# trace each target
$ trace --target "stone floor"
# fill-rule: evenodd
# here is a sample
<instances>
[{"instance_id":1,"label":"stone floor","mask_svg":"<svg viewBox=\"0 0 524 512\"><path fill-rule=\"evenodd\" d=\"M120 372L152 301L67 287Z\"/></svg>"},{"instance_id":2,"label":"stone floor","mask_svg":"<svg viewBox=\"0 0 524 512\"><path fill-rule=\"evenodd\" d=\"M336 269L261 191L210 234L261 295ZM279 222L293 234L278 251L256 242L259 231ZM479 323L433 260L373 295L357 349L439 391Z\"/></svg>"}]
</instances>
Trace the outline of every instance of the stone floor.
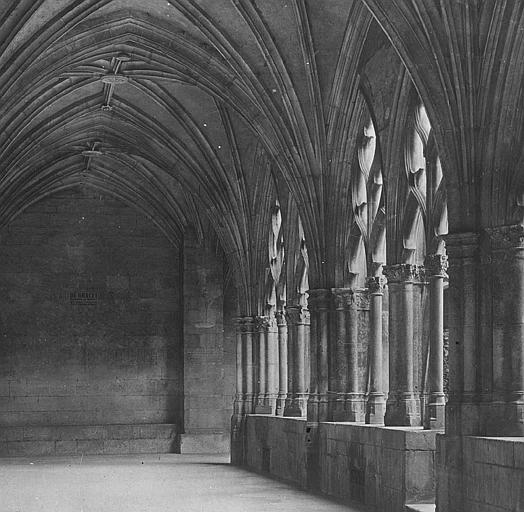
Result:
<instances>
[{"instance_id":1,"label":"stone floor","mask_svg":"<svg viewBox=\"0 0 524 512\"><path fill-rule=\"evenodd\" d=\"M289 485L228 465L228 457L211 455L136 455L132 456L109 456L67 457L39 459L0 459L0 512L173 512L297 511L304 512L358 512L353 509L301 491Z\"/></svg>"}]
</instances>

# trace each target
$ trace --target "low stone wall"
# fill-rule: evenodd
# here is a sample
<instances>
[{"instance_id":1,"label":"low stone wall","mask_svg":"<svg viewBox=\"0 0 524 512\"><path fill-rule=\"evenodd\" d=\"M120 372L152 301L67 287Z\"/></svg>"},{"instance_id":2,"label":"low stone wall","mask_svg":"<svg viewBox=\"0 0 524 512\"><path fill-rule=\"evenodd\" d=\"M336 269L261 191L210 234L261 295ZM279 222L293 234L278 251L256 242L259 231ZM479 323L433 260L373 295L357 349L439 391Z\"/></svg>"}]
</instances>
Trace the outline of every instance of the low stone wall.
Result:
<instances>
[{"instance_id":1,"label":"low stone wall","mask_svg":"<svg viewBox=\"0 0 524 512\"><path fill-rule=\"evenodd\" d=\"M172 424L154 424L120 425L67 426L29 427L0 427L0 457L41 456L65 455L155 453L179 453L179 437L176 426Z\"/></svg>"},{"instance_id":2,"label":"low stone wall","mask_svg":"<svg viewBox=\"0 0 524 512\"><path fill-rule=\"evenodd\" d=\"M438 476L437 511L442 512L511 512L524 510L524 438L463 437L440 436L438 443L437 466Z\"/></svg>"},{"instance_id":3,"label":"low stone wall","mask_svg":"<svg viewBox=\"0 0 524 512\"><path fill-rule=\"evenodd\" d=\"M435 480L434 463L437 432L415 428L383 427L351 423L322 423L319 427L318 465L319 488L322 493L341 499L349 503L361 502L371 510L387 510L393 512L403 512L407 503L432 503L435 498ZM249 468L307 487L309 469L307 464L306 441L308 430L305 420L301 419L258 415L249 415L246 422L246 437L244 459Z\"/></svg>"}]
</instances>

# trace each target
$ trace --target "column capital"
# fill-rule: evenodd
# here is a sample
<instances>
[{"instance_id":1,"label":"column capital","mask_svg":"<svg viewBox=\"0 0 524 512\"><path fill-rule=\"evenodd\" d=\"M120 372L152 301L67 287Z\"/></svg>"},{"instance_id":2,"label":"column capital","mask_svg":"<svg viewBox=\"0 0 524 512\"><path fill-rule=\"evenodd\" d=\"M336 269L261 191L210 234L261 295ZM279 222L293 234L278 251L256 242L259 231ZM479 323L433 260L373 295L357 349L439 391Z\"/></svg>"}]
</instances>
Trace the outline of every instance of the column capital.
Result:
<instances>
[{"instance_id":1,"label":"column capital","mask_svg":"<svg viewBox=\"0 0 524 512\"><path fill-rule=\"evenodd\" d=\"M398 264L392 265L385 266L383 270L388 282L389 283L412 282L418 280L420 276L420 269L417 265L411 264Z\"/></svg>"},{"instance_id":2,"label":"column capital","mask_svg":"<svg viewBox=\"0 0 524 512\"><path fill-rule=\"evenodd\" d=\"M287 322L286 321L286 312L283 310L278 310L275 314L276 321L278 326L285 326Z\"/></svg>"},{"instance_id":3,"label":"column capital","mask_svg":"<svg viewBox=\"0 0 524 512\"><path fill-rule=\"evenodd\" d=\"M508 225L486 228L485 231L489 236L491 244L491 250L494 252L502 252L511 249L516 249L520 250L524 249L524 226L518 224L514 225Z\"/></svg>"},{"instance_id":4,"label":"column capital","mask_svg":"<svg viewBox=\"0 0 524 512\"><path fill-rule=\"evenodd\" d=\"M310 319L310 315L309 310L301 306L286 306L285 310L285 314L287 322L292 325L308 324Z\"/></svg>"},{"instance_id":5,"label":"column capital","mask_svg":"<svg viewBox=\"0 0 524 512\"><path fill-rule=\"evenodd\" d=\"M332 291L328 289L316 289L314 290L308 290L308 296L309 294L308 302L309 310L311 311L318 310L328 310L330 306Z\"/></svg>"},{"instance_id":6,"label":"column capital","mask_svg":"<svg viewBox=\"0 0 524 512\"><path fill-rule=\"evenodd\" d=\"M259 315L259 316L254 317L254 327L257 332L259 332L270 327L270 320L268 316L263 316Z\"/></svg>"},{"instance_id":7,"label":"column capital","mask_svg":"<svg viewBox=\"0 0 524 512\"><path fill-rule=\"evenodd\" d=\"M479 234L474 232L463 232L459 233L453 233L443 236L446 243L446 249L450 259L457 258L472 258L478 255L480 240Z\"/></svg>"},{"instance_id":8,"label":"column capital","mask_svg":"<svg viewBox=\"0 0 524 512\"><path fill-rule=\"evenodd\" d=\"M356 306L356 298L354 289L350 288L332 288L331 290L334 307L338 310L342 310L349 309Z\"/></svg>"},{"instance_id":9,"label":"column capital","mask_svg":"<svg viewBox=\"0 0 524 512\"><path fill-rule=\"evenodd\" d=\"M237 317L235 320L237 328L241 333L253 333L254 331L255 322L254 317L250 316L245 316L241 317Z\"/></svg>"},{"instance_id":10,"label":"column capital","mask_svg":"<svg viewBox=\"0 0 524 512\"><path fill-rule=\"evenodd\" d=\"M367 277L366 282L370 294L375 295L382 295L385 287L387 283L387 279L383 274L378 276L371 276Z\"/></svg>"},{"instance_id":11,"label":"column capital","mask_svg":"<svg viewBox=\"0 0 524 512\"><path fill-rule=\"evenodd\" d=\"M448 261L448 256L444 254L427 254L424 263L426 277L441 277L446 278L448 277L447 272L449 266Z\"/></svg>"}]
</instances>

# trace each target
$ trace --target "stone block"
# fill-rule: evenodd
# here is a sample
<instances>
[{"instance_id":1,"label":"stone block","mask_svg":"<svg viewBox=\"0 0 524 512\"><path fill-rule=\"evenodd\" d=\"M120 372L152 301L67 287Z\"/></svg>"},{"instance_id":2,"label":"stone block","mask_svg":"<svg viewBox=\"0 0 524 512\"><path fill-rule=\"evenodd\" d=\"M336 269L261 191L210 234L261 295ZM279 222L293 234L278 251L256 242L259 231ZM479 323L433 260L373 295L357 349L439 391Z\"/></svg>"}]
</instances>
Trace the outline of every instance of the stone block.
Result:
<instances>
[{"instance_id":1,"label":"stone block","mask_svg":"<svg viewBox=\"0 0 524 512\"><path fill-rule=\"evenodd\" d=\"M104 440L77 440L77 453L87 455L104 454Z\"/></svg>"},{"instance_id":2,"label":"stone block","mask_svg":"<svg viewBox=\"0 0 524 512\"><path fill-rule=\"evenodd\" d=\"M230 448L230 438L229 433L224 433L220 434L182 434L180 437L180 453L228 453Z\"/></svg>"},{"instance_id":3,"label":"stone block","mask_svg":"<svg viewBox=\"0 0 524 512\"><path fill-rule=\"evenodd\" d=\"M434 499L435 495L435 486L434 455L434 451L407 451L405 462L405 479L406 501L411 503L428 501Z\"/></svg>"},{"instance_id":4,"label":"stone block","mask_svg":"<svg viewBox=\"0 0 524 512\"><path fill-rule=\"evenodd\" d=\"M476 437L477 438L473 438L473 456L475 461L487 464L494 464L502 466L513 467L515 462L514 453L514 441L501 439ZM469 448L469 445L465 445L464 448Z\"/></svg>"},{"instance_id":5,"label":"stone block","mask_svg":"<svg viewBox=\"0 0 524 512\"><path fill-rule=\"evenodd\" d=\"M55 445L54 441L12 441L7 443L7 450L10 457L23 457L46 456L53 455L55 451Z\"/></svg>"},{"instance_id":6,"label":"stone block","mask_svg":"<svg viewBox=\"0 0 524 512\"><path fill-rule=\"evenodd\" d=\"M405 448L409 450L423 450L436 451L436 438L439 431L429 430L425 430L422 429L418 430L409 430L405 432Z\"/></svg>"}]
</instances>

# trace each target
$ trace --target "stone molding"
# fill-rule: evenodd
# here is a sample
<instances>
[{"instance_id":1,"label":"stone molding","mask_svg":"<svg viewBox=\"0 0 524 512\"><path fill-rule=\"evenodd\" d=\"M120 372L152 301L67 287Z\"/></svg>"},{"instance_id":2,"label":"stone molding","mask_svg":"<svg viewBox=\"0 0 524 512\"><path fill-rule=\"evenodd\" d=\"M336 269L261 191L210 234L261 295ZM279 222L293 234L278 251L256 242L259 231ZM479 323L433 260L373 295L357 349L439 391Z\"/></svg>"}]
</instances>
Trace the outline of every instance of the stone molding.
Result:
<instances>
[{"instance_id":1,"label":"stone molding","mask_svg":"<svg viewBox=\"0 0 524 512\"><path fill-rule=\"evenodd\" d=\"M366 281L366 285L368 289L370 294L377 295L382 295L387 284L387 279L383 274L378 276L373 276L367 277Z\"/></svg>"},{"instance_id":2,"label":"stone molding","mask_svg":"<svg viewBox=\"0 0 524 512\"><path fill-rule=\"evenodd\" d=\"M430 254L426 256L424 263L425 275L428 277L440 277L447 278L448 276L447 271L449 266L448 261L448 256L443 254Z\"/></svg>"}]
</instances>

